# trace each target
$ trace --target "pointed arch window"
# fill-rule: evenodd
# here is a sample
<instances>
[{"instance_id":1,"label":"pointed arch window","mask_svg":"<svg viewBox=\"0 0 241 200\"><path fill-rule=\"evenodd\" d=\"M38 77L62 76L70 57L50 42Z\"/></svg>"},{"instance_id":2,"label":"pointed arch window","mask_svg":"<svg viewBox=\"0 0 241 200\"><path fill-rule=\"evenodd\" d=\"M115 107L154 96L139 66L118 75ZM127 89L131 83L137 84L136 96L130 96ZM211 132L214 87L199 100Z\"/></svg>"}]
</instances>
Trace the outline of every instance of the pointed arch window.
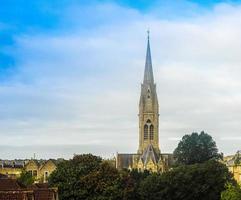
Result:
<instances>
[{"instance_id":1,"label":"pointed arch window","mask_svg":"<svg viewBox=\"0 0 241 200\"><path fill-rule=\"evenodd\" d=\"M148 125L146 123L144 126L144 140L147 140L148 138Z\"/></svg>"},{"instance_id":2,"label":"pointed arch window","mask_svg":"<svg viewBox=\"0 0 241 200\"><path fill-rule=\"evenodd\" d=\"M150 128L150 140L153 140L154 138L154 127L151 123Z\"/></svg>"}]
</instances>

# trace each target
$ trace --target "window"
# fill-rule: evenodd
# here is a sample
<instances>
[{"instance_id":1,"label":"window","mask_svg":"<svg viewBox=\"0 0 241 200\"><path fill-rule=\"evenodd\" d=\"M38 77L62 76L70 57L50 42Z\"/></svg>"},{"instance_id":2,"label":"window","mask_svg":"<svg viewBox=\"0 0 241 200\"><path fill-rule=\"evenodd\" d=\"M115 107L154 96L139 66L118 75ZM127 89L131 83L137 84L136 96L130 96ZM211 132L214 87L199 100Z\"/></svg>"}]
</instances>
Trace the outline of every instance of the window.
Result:
<instances>
[{"instance_id":1,"label":"window","mask_svg":"<svg viewBox=\"0 0 241 200\"><path fill-rule=\"evenodd\" d=\"M27 172L32 175L30 176L33 176L33 172L34 171L30 170Z\"/></svg>"},{"instance_id":2,"label":"window","mask_svg":"<svg viewBox=\"0 0 241 200\"><path fill-rule=\"evenodd\" d=\"M147 140L148 138L148 125L146 123L144 126L144 140Z\"/></svg>"},{"instance_id":3,"label":"window","mask_svg":"<svg viewBox=\"0 0 241 200\"><path fill-rule=\"evenodd\" d=\"M36 178L37 174L37 170L33 170L33 176L35 176Z\"/></svg>"},{"instance_id":4,"label":"window","mask_svg":"<svg viewBox=\"0 0 241 200\"><path fill-rule=\"evenodd\" d=\"M149 118L146 123L151 123L151 120Z\"/></svg>"},{"instance_id":5,"label":"window","mask_svg":"<svg viewBox=\"0 0 241 200\"><path fill-rule=\"evenodd\" d=\"M150 128L150 140L153 140L154 138L154 127L151 123Z\"/></svg>"},{"instance_id":6,"label":"window","mask_svg":"<svg viewBox=\"0 0 241 200\"><path fill-rule=\"evenodd\" d=\"M44 182L47 182L48 180L49 173L50 172L46 171L44 173Z\"/></svg>"}]
</instances>

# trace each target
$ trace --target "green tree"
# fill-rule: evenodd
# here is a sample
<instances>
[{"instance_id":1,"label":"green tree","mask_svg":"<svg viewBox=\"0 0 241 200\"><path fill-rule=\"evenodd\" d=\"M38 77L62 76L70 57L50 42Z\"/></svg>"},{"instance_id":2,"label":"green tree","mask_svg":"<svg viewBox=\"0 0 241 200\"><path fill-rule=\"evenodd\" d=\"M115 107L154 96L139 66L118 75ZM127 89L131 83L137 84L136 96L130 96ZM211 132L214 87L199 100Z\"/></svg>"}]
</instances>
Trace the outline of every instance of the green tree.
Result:
<instances>
[{"instance_id":1,"label":"green tree","mask_svg":"<svg viewBox=\"0 0 241 200\"><path fill-rule=\"evenodd\" d=\"M49 180L50 185L58 187L60 200L93 200L117 200L121 199L122 195L121 181L119 173L116 169L107 162L103 162L101 158L90 154L85 154L83 155L75 156L74 158L68 161L64 161L58 165L56 170L50 175Z\"/></svg>"},{"instance_id":2,"label":"green tree","mask_svg":"<svg viewBox=\"0 0 241 200\"><path fill-rule=\"evenodd\" d=\"M139 192L140 199L145 200L154 200L167 199L166 196L167 190L170 187L161 175L156 173L153 173L144 179L140 184L138 194ZM168 199L168 200L172 200L170 199Z\"/></svg>"},{"instance_id":3,"label":"green tree","mask_svg":"<svg viewBox=\"0 0 241 200\"><path fill-rule=\"evenodd\" d=\"M236 165L240 165L241 163L241 158L240 151L237 151L236 155L235 156L234 164Z\"/></svg>"},{"instance_id":4,"label":"green tree","mask_svg":"<svg viewBox=\"0 0 241 200\"><path fill-rule=\"evenodd\" d=\"M233 182L233 179L226 166L214 160L211 160L201 164L188 165L184 165L180 166L162 174L152 174L143 180L140 186L139 191L141 199L146 200L157 200L161 199L176 200L220 200L221 193L225 188L226 182Z\"/></svg>"},{"instance_id":5,"label":"green tree","mask_svg":"<svg viewBox=\"0 0 241 200\"><path fill-rule=\"evenodd\" d=\"M139 186L143 179L150 175L150 172L148 171L141 172L136 169L132 169L134 170L122 170L120 173L122 184L123 192L123 200L135 200L140 199L140 196L138 192Z\"/></svg>"},{"instance_id":6,"label":"green tree","mask_svg":"<svg viewBox=\"0 0 241 200\"><path fill-rule=\"evenodd\" d=\"M104 162L100 164L100 167L95 170L84 176L80 177L80 181L78 185L81 189L82 195L84 198L82 199L91 200L93 199L98 200L118 200L122 198L122 191L119 173L116 168L112 166L108 163Z\"/></svg>"},{"instance_id":7,"label":"green tree","mask_svg":"<svg viewBox=\"0 0 241 200\"><path fill-rule=\"evenodd\" d=\"M57 186L58 188L60 200L68 199L69 200L73 200L82 199L78 197L81 197L82 193L83 193L79 187L80 178L81 176L85 176L99 167L102 160L100 157L94 156L90 154L86 154L82 155L77 155L73 157L73 159L59 163L56 170L50 175L49 180L49 184L53 186Z\"/></svg>"},{"instance_id":8,"label":"green tree","mask_svg":"<svg viewBox=\"0 0 241 200\"><path fill-rule=\"evenodd\" d=\"M29 186L33 184L35 180L35 179L30 172L28 172L24 170L23 170L20 175L20 176L17 180L19 183L25 186Z\"/></svg>"},{"instance_id":9,"label":"green tree","mask_svg":"<svg viewBox=\"0 0 241 200\"><path fill-rule=\"evenodd\" d=\"M192 133L191 135L185 135L179 143L177 148L175 149L173 154L177 164L189 164L202 163L211 159L217 159L215 160L222 158L222 155L218 153L218 150L215 142L210 135L202 131L200 134L196 133Z\"/></svg>"},{"instance_id":10,"label":"green tree","mask_svg":"<svg viewBox=\"0 0 241 200\"><path fill-rule=\"evenodd\" d=\"M239 185L235 185L228 183L230 184L227 184L226 190L222 192L221 196L221 200L240 200L241 198L241 189Z\"/></svg>"}]
</instances>

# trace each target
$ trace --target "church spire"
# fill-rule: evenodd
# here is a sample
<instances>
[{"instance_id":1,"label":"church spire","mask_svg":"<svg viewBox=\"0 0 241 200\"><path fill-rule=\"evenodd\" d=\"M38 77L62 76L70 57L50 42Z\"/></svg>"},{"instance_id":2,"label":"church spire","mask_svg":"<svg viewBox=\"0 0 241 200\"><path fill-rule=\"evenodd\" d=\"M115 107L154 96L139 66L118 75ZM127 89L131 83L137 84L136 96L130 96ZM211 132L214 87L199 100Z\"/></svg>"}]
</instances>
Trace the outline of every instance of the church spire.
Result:
<instances>
[{"instance_id":1,"label":"church spire","mask_svg":"<svg viewBox=\"0 0 241 200\"><path fill-rule=\"evenodd\" d=\"M147 45L146 60L145 66L144 79L144 83L154 83L153 72L152 67L151 52L150 48L149 35L149 29L147 32Z\"/></svg>"}]
</instances>

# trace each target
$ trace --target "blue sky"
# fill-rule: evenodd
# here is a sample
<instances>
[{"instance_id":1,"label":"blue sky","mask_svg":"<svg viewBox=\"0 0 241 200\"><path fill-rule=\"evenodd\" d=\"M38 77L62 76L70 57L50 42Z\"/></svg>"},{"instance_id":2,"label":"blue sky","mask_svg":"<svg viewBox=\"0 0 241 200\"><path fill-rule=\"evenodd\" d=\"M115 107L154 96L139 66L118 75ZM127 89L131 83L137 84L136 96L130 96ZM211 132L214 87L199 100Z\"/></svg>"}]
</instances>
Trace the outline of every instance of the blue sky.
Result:
<instances>
[{"instance_id":1,"label":"blue sky","mask_svg":"<svg viewBox=\"0 0 241 200\"><path fill-rule=\"evenodd\" d=\"M91 1L85 0L78 1L76 0L64 0L58 1L38 0L34 1L18 0L12 0L6 1L2 0L0 9L1 29L0 37L1 45L1 49L7 46L14 44L14 36L21 34L40 31L47 32L55 31L54 32L68 31L68 29L74 28L71 19L63 19L61 14L66 11L69 7L80 6L87 16L84 20L80 20L83 29L90 27L94 27L98 24L100 19L95 18L94 13L84 11L85 8L101 4L116 4L125 7L135 9L143 14L147 13L156 6L158 5L161 10L166 12L162 16L162 18L175 17L179 18L188 14L193 14L189 9L194 8L198 11L205 9L212 9L217 3L226 2L233 4L236 4L240 1L225 1L215 0L211 1L207 0L199 1L172 1L168 0L162 1L154 1L142 0L138 1L126 0L116 0L118 1L104 0L100 1L96 0ZM6 69L14 64L14 58L13 58L2 50L0 56L1 56L1 68ZM100 23L108 23L104 17Z\"/></svg>"},{"instance_id":2,"label":"blue sky","mask_svg":"<svg viewBox=\"0 0 241 200\"><path fill-rule=\"evenodd\" d=\"M0 135L4 142L0 148L0 158L30 157L35 153L40 157L70 157L75 153L90 152L105 156L110 156L117 151L124 152L133 152L137 151L138 133L138 102L141 82L143 77L147 28L151 29L151 44L153 63L160 105L160 144L162 152L172 152L183 135L195 131L205 130L213 136L222 152L229 154L235 153L241 145L241 124L241 97L239 93L241 86L241 62L240 58L241 48L241 1L146 1L115 1L39 0L34 1L14 0L2 0L0 10Z\"/></svg>"},{"instance_id":3,"label":"blue sky","mask_svg":"<svg viewBox=\"0 0 241 200\"><path fill-rule=\"evenodd\" d=\"M37 31L50 32L55 32L68 31L70 29L75 28L71 21L71 16L70 19L63 17L61 13L65 12L71 7L78 6L82 8L84 12L83 15L87 14L86 19L78 21L81 23L83 29L87 29L91 27L94 27L100 23L108 23L109 19L106 22L105 13L100 13L100 16L104 16L102 20L95 18L94 13L84 11L86 7L89 7L101 4L114 4L128 8L134 9L143 14L150 12L154 7L158 6L160 10L165 11L161 15L162 18L167 18L171 17L178 18L185 16L189 16L193 13L192 9L198 12L208 9L212 9L217 3L227 2L231 4L238 4L239 1L202 0L202 1L195 0L191 1L172 1L168 0L160 1L152 0L154 1L142 0L138 1L126 0L116 0L118 1L104 0L100 1L96 0L91 1L85 0L77 1L79 0L64 0L58 1L38 0L34 1L18 0L2 0L0 9L1 29L0 35L1 47L0 62L2 78L4 73L9 73L8 68L14 65L14 59L4 51L5 47L14 44L14 37L17 35L26 33L30 34Z\"/></svg>"}]
</instances>

